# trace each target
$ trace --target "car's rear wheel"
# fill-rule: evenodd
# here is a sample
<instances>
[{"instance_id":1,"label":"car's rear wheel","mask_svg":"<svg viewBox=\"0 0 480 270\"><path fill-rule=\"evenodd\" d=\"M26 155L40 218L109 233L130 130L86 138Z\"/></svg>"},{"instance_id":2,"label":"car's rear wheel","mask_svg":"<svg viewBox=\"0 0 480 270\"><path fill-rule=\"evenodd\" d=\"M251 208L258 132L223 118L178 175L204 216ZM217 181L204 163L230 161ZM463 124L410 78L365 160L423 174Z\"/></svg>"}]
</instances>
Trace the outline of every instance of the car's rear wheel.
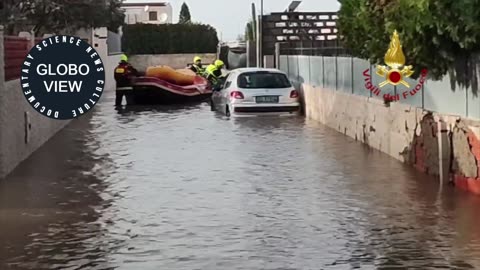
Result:
<instances>
[{"instance_id":1,"label":"car's rear wheel","mask_svg":"<svg viewBox=\"0 0 480 270\"><path fill-rule=\"evenodd\" d=\"M211 111L215 111L215 105L212 98L211 100L210 98L210 103L209 101L210 105Z\"/></svg>"}]
</instances>

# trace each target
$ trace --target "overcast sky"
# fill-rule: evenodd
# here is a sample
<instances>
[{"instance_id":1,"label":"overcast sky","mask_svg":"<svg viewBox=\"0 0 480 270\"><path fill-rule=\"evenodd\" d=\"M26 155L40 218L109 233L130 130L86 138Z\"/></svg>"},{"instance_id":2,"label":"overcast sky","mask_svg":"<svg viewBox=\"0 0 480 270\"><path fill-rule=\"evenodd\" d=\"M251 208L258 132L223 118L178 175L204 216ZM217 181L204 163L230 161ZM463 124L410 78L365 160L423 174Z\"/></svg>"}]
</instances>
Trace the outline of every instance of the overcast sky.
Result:
<instances>
[{"instance_id":1,"label":"overcast sky","mask_svg":"<svg viewBox=\"0 0 480 270\"><path fill-rule=\"evenodd\" d=\"M170 0L173 10L173 16L174 22L178 21L181 4L185 1L189 6L193 21L205 23L213 26L218 30L219 38L223 38L224 41L234 41L238 35L244 33L246 23L251 17L251 2L256 3L258 14L260 9L260 0ZM299 6L298 10L303 11L338 11L340 4L335 0L303 0L302 4ZM273 12L279 12L284 11L293 0L264 0L264 13ZM155 1L149 0L127 0L124 2L165 2L160 0Z\"/></svg>"}]
</instances>

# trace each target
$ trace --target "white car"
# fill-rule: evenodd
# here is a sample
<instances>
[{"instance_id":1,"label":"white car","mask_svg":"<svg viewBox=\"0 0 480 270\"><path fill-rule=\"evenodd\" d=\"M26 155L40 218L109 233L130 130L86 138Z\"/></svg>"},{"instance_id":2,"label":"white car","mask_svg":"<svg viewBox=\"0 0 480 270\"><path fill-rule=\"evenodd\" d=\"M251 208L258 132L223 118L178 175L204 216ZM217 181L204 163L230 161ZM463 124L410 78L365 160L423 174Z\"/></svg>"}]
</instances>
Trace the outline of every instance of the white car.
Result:
<instances>
[{"instance_id":1,"label":"white car","mask_svg":"<svg viewBox=\"0 0 480 270\"><path fill-rule=\"evenodd\" d=\"M265 114L297 114L300 110L300 106L299 93L293 86L285 73L277 69L257 68L239 68L241 69L232 70L227 77L223 86L213 92L211 100L211 106L212 110L224 113L227 116L256 114L254 115Z\"/></svg>"}]
</instances>

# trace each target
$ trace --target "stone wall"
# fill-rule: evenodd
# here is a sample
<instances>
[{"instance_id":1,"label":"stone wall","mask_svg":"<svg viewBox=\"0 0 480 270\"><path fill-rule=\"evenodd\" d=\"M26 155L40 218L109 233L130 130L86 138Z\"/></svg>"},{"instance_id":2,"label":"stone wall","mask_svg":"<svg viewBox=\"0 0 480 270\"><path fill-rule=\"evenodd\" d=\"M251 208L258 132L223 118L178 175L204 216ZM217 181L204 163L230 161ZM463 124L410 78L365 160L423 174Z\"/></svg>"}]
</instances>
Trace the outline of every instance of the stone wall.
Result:
<instances>
[{"instance_id":1,"label":"stone wall","mask_svg":"<svg viewBox=\"0 0 480 270\"><path fill-rule=\"evenodd\" d=\"M164 54L160 55L133 55L129 57L129 61L137 70L144 71L150 66L165 65L177 69L183 68L187 66L187 64L192 63L195 56L200 56L204 65L212 63L216 60L216 54Z\"/></svg>"},{"instance_id":2,"label":"stone wall","mask_svg":"<svg viewBox=\"0 0 480 270\"><path fill-rule=\"evenodd\" d=\"M387 154L403 162L410 164L426 174L435 176L445 183L450 183L480 195L480 130L480 121L431 112L416 107L398 103L391 103L386 106L382 100L334 91L303 84L301 88L306 117L322 122L340 132Z\"/></svg>"}]
</instances>

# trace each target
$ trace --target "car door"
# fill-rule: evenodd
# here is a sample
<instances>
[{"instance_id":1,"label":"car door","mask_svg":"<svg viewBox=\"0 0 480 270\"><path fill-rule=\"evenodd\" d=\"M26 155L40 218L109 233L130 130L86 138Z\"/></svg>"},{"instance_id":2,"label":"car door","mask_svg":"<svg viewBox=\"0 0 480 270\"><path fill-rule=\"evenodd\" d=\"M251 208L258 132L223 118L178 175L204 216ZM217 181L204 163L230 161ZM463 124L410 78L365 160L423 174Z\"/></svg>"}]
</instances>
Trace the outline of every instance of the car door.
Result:
<instances>
[{"instance_id":1,"label":"car door","mask_svg":"<svg viewBox=\"0 0 480 270\"><path fill-rule=\"evenodd\" d=\"M222 91L225 86L225 84L223 84L221 89L214 89L213 93L212 94L212 101L215 108L216 109L218 109L219 105L219 104L221 101L221 97Z\"/></svg>"},{"instance_id":2,"label":"car door","mask_svg":"<svg viewBox=\"0 0 480 270\"><path fill-rule=\"evenodd\" d=\"M226 104L226 99L225 97L227 96L232 83L232 75L228 76L223 87L222 88L220 92L219 90L218 100L219 98L217 105L218 103L218 108L220 111L224 111Z\"/></svg>"}]
</instances>

